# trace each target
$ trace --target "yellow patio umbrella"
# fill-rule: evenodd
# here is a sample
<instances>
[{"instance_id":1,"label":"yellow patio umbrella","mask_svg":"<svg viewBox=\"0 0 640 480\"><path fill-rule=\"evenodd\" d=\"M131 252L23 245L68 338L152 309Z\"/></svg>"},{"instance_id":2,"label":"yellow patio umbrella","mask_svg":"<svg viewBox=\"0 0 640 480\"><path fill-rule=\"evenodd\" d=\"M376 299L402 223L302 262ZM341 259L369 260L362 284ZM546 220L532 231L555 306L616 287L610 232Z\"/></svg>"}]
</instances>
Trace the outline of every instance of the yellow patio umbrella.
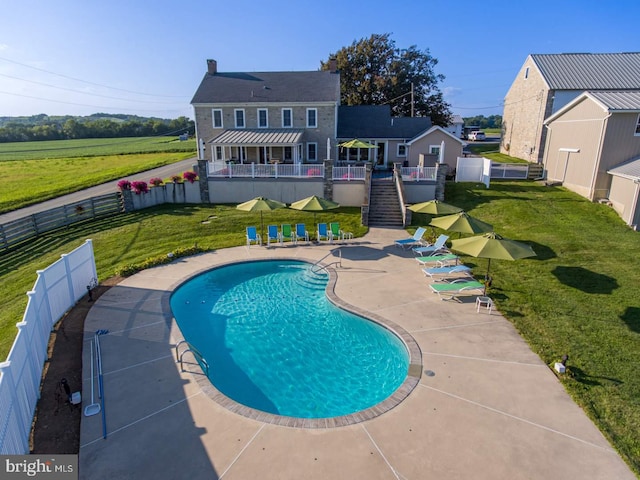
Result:
<instances>
[{"instance_id":1,"label":"yellow patio umbrella","mask_svg":"<svg viewBox=\"0 0 640 480\"><path fill-rule=\"evenodd\" d=\"M458 207L442 202L438 200L432 200L420 203L412 205L407 208L412 211L418 213L423 213L433 215L454 214L462 211L462 209Z\"/></svg>"},{"instance_id":2,"label":"yellow patio umbrella","mask_svg":"<svg viewBox=\"0 0 640 480\"><path fill-rule=\"evenodd\" d=\"M476 218L469 215L466 212L462 211L451 215L438 217L431 220L430 225L449 231L463 233L477 234L478 233L493 232L493 226Z\"/></svg>"},{"instance_id":3,"label":"yellow patio umbrella","mask_svg":"<svg viewBox=\"0 0 640 480\"><path fill-rule=\"evenodd\" d=\"M489 275L491 259L513 260L535 256L536 255L532 248L528 244L504 238L495 232L491 232L480 236L476 236L453 240L451 245L451 249L477 258L488 258L488 266L485 278L485 286L484 293L486 296L487 285L490 279Z\"/></svg>"},{"instance_id":4,"label":"yellow patio umbrella","mask_svg":"<svg viewBox=\"0 0 640 480\"><path fill-rule=\"evenodd\" d=\"M256 198L240 204L235 207L239 210L249 212L260 212L261 220L261 234L264 239L264 232L263 211L270 211L286 207L286 204L278 201L269 199L262 197L256 197Z\"/></svg>"},{"instance_id":5,"label":"yellow patio umbrella","mask_svg":"<svg viewBox=\"0 0 640 480\"><path fill-rule=\"evenodd\" d=\"M353 139L346 142L340 143L339 145L340 147L349 148L367 148L369 149L374 148L378 148L378 146L358 139Z\"/></svg>"},{"instance_id":6,"label":"yellow patio umbrella","mask_svg":"<svg viewBox=\"0 0 640 480\"><path fill-rule=\"evenodd\" d=\"M337 203L319 196L314 195L292 203L289 207L296 210L314 212L314 224L317 229L316 214L319 212L335 209L341 206Z\"/></svg>"}]
</instances>

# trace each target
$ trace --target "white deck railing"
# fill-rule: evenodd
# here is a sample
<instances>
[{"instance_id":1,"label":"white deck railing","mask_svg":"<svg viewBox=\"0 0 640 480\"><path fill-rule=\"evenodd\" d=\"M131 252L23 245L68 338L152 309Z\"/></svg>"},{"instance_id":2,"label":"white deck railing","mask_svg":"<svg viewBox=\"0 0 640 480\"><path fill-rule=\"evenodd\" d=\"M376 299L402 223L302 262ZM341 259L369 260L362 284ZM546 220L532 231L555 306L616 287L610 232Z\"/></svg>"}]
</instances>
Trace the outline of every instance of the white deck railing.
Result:
<instances>
[{"instance_id":1,"label":"white deck railing","mask_svg":"<svg viewBox=\"0 0 640 480\"><path fill-rule=\"evenodd\" d=\"M209 162L208 167L208 176L220 178L307 178L324 177L324 165L320 164L257 164L253 163L247 164L227 164L223 162Z\"/></svg>"},{"instance_id":2,"label":"white deck railing","mask_svg":"<svg viewBox=\"0 0 640 480\"><path fill-rule=\"evenodd\" d=\"M426 180L436 180L436 167L401 167L401 172L402 178L404 182Z\"/></svg>"},{"instance_id":3,"label":"white deck railing","mask_svg":"<svg viewBox=\"0 0 640 480\"><path fill-rule=\"evenodd\" d=\"M365 176L366 168L363 166L353 166L349 165L347 166L337 167L333 167L333 180L344 180L348 181L357 180L364 180Z\"/></svg>"}]
</instances>

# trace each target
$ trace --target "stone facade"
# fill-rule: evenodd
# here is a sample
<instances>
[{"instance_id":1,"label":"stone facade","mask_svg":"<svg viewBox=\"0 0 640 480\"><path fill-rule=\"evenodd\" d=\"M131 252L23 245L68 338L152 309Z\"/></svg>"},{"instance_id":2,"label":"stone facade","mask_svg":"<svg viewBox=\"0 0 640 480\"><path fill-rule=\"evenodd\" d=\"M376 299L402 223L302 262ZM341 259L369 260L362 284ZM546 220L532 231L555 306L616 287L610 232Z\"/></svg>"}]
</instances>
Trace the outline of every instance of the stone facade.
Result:
<instances>
[{"instance_id":1,"label":"stone facade","mask_svg":"<svg viewBox=\"0 0 640 480\"><path fill-rule=\"evenodd\" d=\"M500 151L505 154L535 163L541 163L543 158L546 131L543 126L543 121L552 113L554 91L549 89L540 72L531 57L528 57L518 74L507 94L504 103Z\"/></svg>"}]
</instances>

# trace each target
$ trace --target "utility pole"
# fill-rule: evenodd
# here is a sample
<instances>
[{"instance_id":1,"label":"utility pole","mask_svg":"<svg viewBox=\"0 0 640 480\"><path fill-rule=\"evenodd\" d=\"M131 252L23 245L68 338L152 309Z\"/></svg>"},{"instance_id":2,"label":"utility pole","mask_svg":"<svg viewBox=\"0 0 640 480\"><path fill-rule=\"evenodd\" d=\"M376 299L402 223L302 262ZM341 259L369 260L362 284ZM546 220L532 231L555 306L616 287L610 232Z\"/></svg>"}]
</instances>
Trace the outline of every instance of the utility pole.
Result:
<instances>
[{"instance_id":1,"label":"utility pole","mask_svg":"<svg viewBox=\"0 0 640 480\"><path fill-rule=\"evenodd\" d=\"M414 117L414 85L412 81L411 84L411 117Z\"/></svg>"}]
</instances>

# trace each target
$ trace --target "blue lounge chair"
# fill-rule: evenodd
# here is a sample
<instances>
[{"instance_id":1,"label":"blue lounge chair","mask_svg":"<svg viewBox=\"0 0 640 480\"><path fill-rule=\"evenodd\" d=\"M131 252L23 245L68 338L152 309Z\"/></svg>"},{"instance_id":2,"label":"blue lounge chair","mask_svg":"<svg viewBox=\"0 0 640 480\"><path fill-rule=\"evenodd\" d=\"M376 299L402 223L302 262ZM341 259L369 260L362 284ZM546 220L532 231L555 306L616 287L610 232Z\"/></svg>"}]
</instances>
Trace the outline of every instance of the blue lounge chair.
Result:
<instances>
[{"instance_id":1,"label":"blue lounge chair","mask_svg":"<svg viewBox=\"0 0 640 480\"><path fill-rule=\"evenodd\" d=\"M261 236L258 234L255 226L248 226L250 227L246 227L246 232L247 246L250 246L252 244L258 245L262 245L262 243Z\"/></svg>"},{"instance_id":2,"label":"blue lounge chair","mask_svg":"<svg viewBox=\"0 0 640 480\"><path fill-rule=\"evenodd\" d=\"M416 261L420 264L424 266L428 264L437 264L437 266L444 266L454 264L458 264L460 258L456 255L451 253L441 253L443 254L428 255L430 256L415 257Z\"/></svg>"},{"instance_id":3,"label":"blue lounge chair","mask_svg":"<svg viewBox=\"0 0 640 480\"><path fill-rule=\"evenodd\" d=\"M415 254L421 256L425 256L432 255L441 251L447 251L446 242L449 238L447 235L441 234L436 240L433 244L425 246L416 247L412 249Z\"/></svg>"},{"instance_id":4,"label":"blue lounge chair","mask_svg":"<svg viewBox=\"0 0 640 480\"><path fill-rule=\"evenodd\" d=\"M320 243L320 241L325 240L329 241L330 239L330 233L329 231L326 223L319 223L317 227L317 239Z\"/></svg>"},{"instance_id":5,"label":"blue lounge chair","mask_svg":"<svg viewBox=\"0 0 640 480\"><path fill-rule=\"evenodd\" d=\"M281 240L280 233L279 233L277 225L268 225L267 232L267 246L270 246L270 243L274 242L274 243L278 242L282 243Z\"/></svg>"},{"instance_id":6,"label":"blue lounge chair","mask_svg":"<svg viewBox=\"0 0 640 480\"><path fill-rule=\"evenodd\" d=\"M447 266L430 267L422 269L425 275L433 279L436 279L441 281L445 281L452 277L456 277L465 276L472 278L471 272L471 268L465 265L449 265Z\"/></svg>"},{"instance_id":7,"label":"blue lounge chair","mask_svg":"<svg viewBox=\"0 0 640 480\"><path fill-rule=\"evenodd\" d=\"M405 239L395 240L396 247L408 248L417 245L422 245L421 241L422 237L426 231L426 228L422 227L418 227L415 232L413 236Z\"/></svg>"},{"instance_id":8,"label":"blue lounge chair","mask_svg":"<svg viewBox=\"0 0 640 480\"><path fill-rule=\"evenodd\" d=\"M455 299L462 295L474 294L473 292L477 290L480 292L475 295L483 293L485 286L484 284L475 280L460 279L445 283L436 283L428 284L431 290L439 295L441 300L450 299Z\"/></svg>"},{"instance_id":9,"label":"blue lounge chair","mask_svg":"<svg viewBox=\"0 0 640 480\"><path fill-rule=\"evenodd\" d=\"M309 234L306 228L305 224L299 224L296 224L295 233L295 241L297 244L297 241L302 240L306 241L307 245L309 242Z\"/></svg>"},{"instance_id":10,"label":"blue lounge chair","mask_svg":"<svg viewBox=\"0 0 640 480\"><path fill-rule=\"evenodd\" d=\"M286 240L288 240L295 244L296 242L296 237L291 225L289 224L281 224L280 240L282 244Z\"/></svg>"}]
</instances>

